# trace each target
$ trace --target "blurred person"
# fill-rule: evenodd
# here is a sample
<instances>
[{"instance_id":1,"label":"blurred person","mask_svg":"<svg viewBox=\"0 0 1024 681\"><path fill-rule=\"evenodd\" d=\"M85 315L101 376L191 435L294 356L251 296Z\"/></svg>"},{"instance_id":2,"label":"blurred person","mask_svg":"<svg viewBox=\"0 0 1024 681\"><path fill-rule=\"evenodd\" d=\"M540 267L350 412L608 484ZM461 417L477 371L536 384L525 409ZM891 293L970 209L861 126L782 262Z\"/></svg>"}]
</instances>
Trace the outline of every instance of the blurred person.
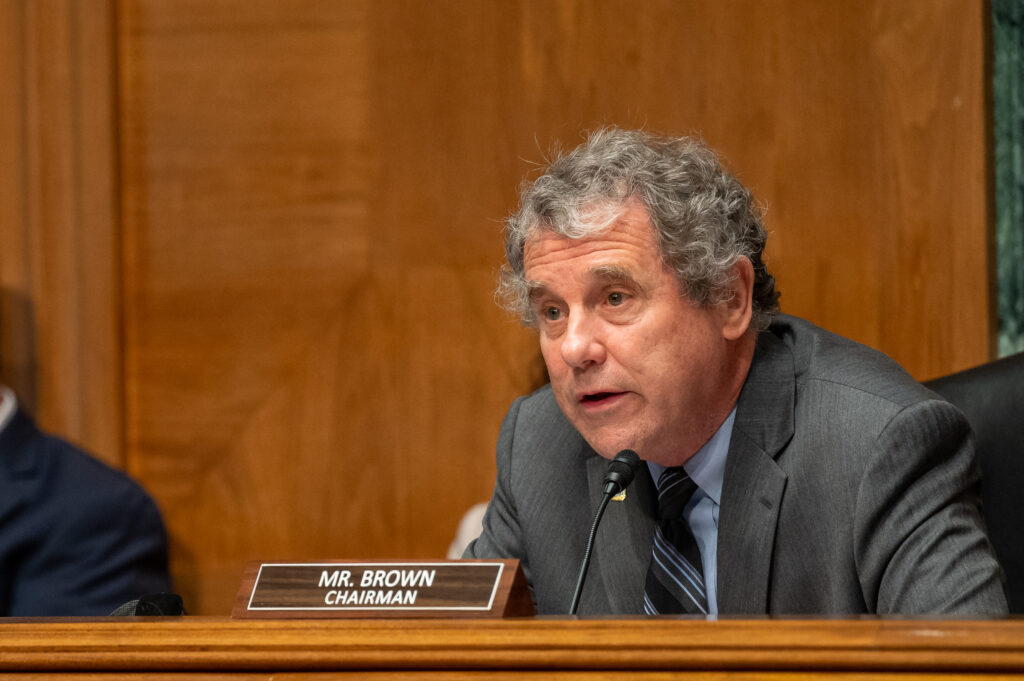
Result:
<instances>
[{"instance_id":1,"label":"blurred person","mask_svg":"<svg viewBox=\"0 0 1024 681\"><path fill-rule=\"evenodd\" d=\"M134 480L60 439L42 432L20 407L13 391L0 383L0 616L87 616L108 615L120 605L144 595L172 590L167 567L167 538L159 512L152 500Z\"/></svg>"},{"instance_id":2,"label":"blurred person","mask_svg":"<svg viewBox=\"0 0 1024 681\"><path fill-rule=\"evenodd\" d=\"M487 503L477 503L470 507L461 518L452 541L446 553L446 559L457 559L461 557L469 544L479 536L482 530L482 520L487 508Z\"/></svg>"}]
</instances>

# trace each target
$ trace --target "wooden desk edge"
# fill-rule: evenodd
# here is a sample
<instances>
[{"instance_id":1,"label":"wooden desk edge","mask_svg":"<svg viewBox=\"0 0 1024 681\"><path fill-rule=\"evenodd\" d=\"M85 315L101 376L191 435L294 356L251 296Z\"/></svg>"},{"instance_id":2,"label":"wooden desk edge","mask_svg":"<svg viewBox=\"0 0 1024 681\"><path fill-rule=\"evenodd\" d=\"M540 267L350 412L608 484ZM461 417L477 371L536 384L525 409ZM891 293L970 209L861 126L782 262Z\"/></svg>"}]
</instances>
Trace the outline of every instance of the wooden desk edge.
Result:
<instances>
[{"instance_id":1,"label":"wooden desk edge","mask_svg":"<svg viewBox=\"0 0 1024 681\"><path fill-rule=\"evenodd\" d=\"M857 619L763 619L615 618L522 618L498 620L235 620L227 618L187 617L182 618L0 619L0 671L47 671L304 670L547 670L580 671L637 670L658 671L741 670L772 671L975 672L1024 673L1024 619L977 620Z\"/></svg>"}]
</instances>

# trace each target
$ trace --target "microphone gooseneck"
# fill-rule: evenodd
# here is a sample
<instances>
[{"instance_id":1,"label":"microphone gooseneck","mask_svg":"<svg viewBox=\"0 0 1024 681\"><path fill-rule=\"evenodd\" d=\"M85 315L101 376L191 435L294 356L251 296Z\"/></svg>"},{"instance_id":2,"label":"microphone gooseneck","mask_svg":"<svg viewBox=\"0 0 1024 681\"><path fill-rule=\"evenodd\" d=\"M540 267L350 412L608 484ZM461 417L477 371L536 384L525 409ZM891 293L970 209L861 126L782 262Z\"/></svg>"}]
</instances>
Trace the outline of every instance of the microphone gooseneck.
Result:
<instances>
[{"instance_id":1,"label":"microphone gooseneck","mask_svg":"<svg viewBox=\"0 0 1024 681\"><path fill-rule=\"evenodd\" d=\"M640 462L639 456L633 451L628 449L619 452L609 465L604 481L605 485L602 498L595 516L590 532L569 612L570 615L575 615L577 610L590 563L592 550L599 524L605 510L611 498L626 489L635 477L636 469Z\"/></svg>"}]
</instances>

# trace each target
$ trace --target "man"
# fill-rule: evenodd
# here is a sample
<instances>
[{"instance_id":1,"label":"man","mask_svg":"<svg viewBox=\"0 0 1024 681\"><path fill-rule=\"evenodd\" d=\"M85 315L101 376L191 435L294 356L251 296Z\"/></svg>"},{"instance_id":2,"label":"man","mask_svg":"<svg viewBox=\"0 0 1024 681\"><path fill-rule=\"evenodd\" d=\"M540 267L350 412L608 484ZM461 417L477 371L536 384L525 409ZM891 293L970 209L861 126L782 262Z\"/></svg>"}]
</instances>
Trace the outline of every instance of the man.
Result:
<instances>
[{"instance_id":1,"label":"man","mask_svg":"<svg viewBox=\"0 0 1024 681\"><path fill-rule=\"evenodd\" d=\"M506 224L506 259L500 290L527 323L536 326L551 385L514 402L502 426L497 449L497 483L479 536L465 556L520 558L539 613L567 613L608 461L622 449L634 449L644 462L623 500L611 503L597 536L594 556L579 613L1000 614L1006 610L998 566L983 530L977 507L978 481L969 426L957 410L928 392L883 355L778 312L778 294L762 258L767 235L750 194L700 142L608 128L596 133L523 189L520 208Z\"/></svg>"},{"instance_id":2,"label":"man","mask_svg":"<svg viewBox=\"0 0 1024 681\"><path fill-rule=\"evenodd\" d=\"M155 504L135 482L65 442L40 432L18 405L14 393L0 383L0 616L44 616L109 615L116 607L147 594L170 591L165 531Z\"/></svg>"}]
</instances>

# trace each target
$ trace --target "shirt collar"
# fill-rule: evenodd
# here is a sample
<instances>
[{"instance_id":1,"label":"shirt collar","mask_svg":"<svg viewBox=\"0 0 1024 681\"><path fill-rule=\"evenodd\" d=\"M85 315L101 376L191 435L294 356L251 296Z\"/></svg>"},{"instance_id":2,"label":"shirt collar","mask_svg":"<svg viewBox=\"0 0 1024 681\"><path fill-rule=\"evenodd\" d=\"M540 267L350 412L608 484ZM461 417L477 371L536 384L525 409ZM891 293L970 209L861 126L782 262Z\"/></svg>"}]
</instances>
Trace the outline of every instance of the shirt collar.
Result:
<instances>
[{"instance_id":1,"label":"shirt collar","mask_svg":"<svg viewBox=\"0 0 1024 681\"><path fill-rule=\"evenodd\" d=\"M0 386L0 433L4 430L13 417L17 409L17 400L12 390L4 386Z\"/></svg>"},{"instance_id":2,"label":"shirt collar","mask_svg":"<svg viewBox=\"0 0 1024 681\"><path fill-rule=\"evenodd\" d=\"M720 505L720 498L723 485L726 460L737 409L734 405L731 412L713 436L689 459L683 465L684 469L697 485L716 505ZM665 467L652 462L646 462L648 466L653 480L658 480Z\"/></svg>"}]
</instances>

